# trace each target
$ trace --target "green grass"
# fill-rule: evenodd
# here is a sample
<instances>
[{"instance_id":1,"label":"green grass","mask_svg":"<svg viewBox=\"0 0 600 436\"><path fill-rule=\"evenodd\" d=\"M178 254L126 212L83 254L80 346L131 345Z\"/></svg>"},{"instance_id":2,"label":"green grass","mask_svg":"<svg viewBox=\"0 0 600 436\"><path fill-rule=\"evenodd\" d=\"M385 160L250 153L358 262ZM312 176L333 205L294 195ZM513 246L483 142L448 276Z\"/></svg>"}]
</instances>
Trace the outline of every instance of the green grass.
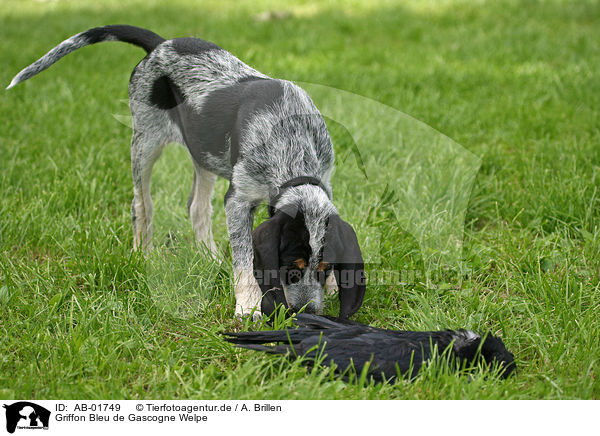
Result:
<instances>
[{"instance_id":1,"label":"green grass","mask_svg":"<svg viewBox=\"0 0 600 436\"><path fill-rule=\"evenodd\" d=\"M500 334L517 359L518 374L506 382L476 374L471 381L431 366L413 383L384 384L344 383L324 368L308 370L283 358L236 350L221 340L218 332L246 327L234 320L230 257L222 200L228 182L218 181L214 202L214 232L225 261L219 266L206 260L195 247L185 207L193 168L183 148L168 148L156 167L153 184L157 249L147 258L131 251L129 129L112 115L126 114L127 80L143 51L124 44L103 44L78 51L35 78L0 96L0 398L74 398L473 399L599 398L600 260L599 68L600 5L591 1L375 1L279 3L265 0L238 3L174 1L167 7L158 1L56 1L4 0L0 8L0 83L8 84L13 75L66 37L96 25L127 23L149 28L166 37L199 36L221 45L255 68L273 76L341 89L382 103L422 121L451 138L480 163L471 191L459 193L458 216L464 223L460 276L425 278L429 256L411 225L418 219L402 201L416 197L405 177L415 163L376 136L365 144L352 137L352 127L329 121L338 159L334 182L335 204L357 231L367 258L380 260L379 270L416 272L416 284L371 283L357 320L388 328L416 329L463 328ZM292 13L284 19L255 20L256 13L283 9ZM372 177L362 180L354 139ZM378 119L364 117L367 136L378 131ZM335 313L335 300L329 298L326 312ZM433 182L442 199L449 194ZM379 176L390 185L385 194Z\"/></svg>"}]
</instances>

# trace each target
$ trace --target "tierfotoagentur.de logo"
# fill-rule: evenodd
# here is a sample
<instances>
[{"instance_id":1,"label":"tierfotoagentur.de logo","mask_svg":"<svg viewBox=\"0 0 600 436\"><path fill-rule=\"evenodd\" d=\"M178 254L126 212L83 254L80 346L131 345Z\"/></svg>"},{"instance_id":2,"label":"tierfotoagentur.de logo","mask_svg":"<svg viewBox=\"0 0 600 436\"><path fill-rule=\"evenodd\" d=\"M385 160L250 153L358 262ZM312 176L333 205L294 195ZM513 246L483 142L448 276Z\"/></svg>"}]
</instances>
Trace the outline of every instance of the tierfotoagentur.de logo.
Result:
<instances>
[{"instance_id":1,"label":"tierfotoagentur.de logo","mask_svg":"<svg viewBox=\"0 0 600 436\"><path fill-rule=\"evenodd\" d=\"M45 408L34 403L22 401L23 402L17 402L10 405L2 405L6 410L6 429L10 434L14 433L16 429L25 429L29 430L36 429L48 429L51 412Z\"/></svg>"}]
</instances>

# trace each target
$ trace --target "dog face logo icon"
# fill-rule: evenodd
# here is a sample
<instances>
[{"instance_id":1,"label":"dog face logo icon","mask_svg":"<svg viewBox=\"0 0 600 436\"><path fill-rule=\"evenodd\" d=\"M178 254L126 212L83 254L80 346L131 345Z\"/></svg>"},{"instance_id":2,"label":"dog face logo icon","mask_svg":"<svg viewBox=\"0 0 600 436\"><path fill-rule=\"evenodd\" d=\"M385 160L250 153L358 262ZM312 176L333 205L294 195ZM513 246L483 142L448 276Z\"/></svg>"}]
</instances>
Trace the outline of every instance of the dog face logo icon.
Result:
<instances>
[{"instance_id":1,"label":"dog face logo icon","mask_svg":"<svg viewBox=\"0 0 600 436\"><path fill-rule=\"evenodd\" d=\"M6 410L6 428L9 433L14 433L16 428L23 429L48 429L50 416L51 412L48 410L34 403L22 401L24 402L17 402L10 405L2 405Z\"/></svg>"}]
</instances>

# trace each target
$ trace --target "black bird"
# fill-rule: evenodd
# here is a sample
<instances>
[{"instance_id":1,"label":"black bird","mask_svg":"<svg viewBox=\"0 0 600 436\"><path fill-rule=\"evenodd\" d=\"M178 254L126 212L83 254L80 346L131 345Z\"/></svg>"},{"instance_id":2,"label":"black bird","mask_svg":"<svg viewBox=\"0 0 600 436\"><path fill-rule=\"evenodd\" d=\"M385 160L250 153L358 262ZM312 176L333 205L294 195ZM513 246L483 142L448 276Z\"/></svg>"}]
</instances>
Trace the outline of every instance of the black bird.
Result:
<instances>
[{"instance_id":1,"label":"black bird","mask_svg":"<svg viewBox=\"0 0 600 436\"><path fill-rule=\"evenodd\" d=\"M365 365L370 362L367 374L377 381L394 379L399 373L412 379L416 376L423 363L431 359L436 347L440 355L447 350L450 361L455 364L469 366L476 364L482 359L486 365L499 365L502 378L507 378L515 368L514 357L506 348L501 339L490 334L482 336L468 330L418 331L402 331L381 329L348 320L301 313L296 316L295 323L299 328L283 330L225 333L226 340L240 347L275 354L287 354L308 357L308 363L318 360L324 365L330 366L334 363L338 372L342 373L353 364L357 374L361 373ZM277 342L278 345L263 345Z\"/></svg>"}]
</instances>

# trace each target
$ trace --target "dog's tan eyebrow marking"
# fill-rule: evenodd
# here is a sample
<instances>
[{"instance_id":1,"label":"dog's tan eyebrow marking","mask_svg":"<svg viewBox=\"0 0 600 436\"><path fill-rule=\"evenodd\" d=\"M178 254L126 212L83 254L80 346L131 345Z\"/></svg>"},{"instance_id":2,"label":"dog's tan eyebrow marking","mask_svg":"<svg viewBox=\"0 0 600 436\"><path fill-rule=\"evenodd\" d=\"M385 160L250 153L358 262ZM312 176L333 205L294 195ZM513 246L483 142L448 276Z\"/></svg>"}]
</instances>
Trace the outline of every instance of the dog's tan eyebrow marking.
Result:
<instances>
[{"instance_id":1,"label":"dog's tan eyebrow marking","mask_svg":"<svg viewBox=\"0 0 600 436\"><path fill-rule=\"evenodd\" d=\"M295 266L301 270L305 268L306 266L306 262L304 259L300 258L294 261Z\"/></svg>"},{"instance_id":2,"label":"dog's tan eyebrow marking","mask_svg":"<svg viewBox=\"0 0 600 436\"><path fill-rule=\"evenodd\" d=\"M320 262L317 268L317 270L321 272L328 268L329 267L329 263L325 262Z\"/></svg>"}]
</instances>

